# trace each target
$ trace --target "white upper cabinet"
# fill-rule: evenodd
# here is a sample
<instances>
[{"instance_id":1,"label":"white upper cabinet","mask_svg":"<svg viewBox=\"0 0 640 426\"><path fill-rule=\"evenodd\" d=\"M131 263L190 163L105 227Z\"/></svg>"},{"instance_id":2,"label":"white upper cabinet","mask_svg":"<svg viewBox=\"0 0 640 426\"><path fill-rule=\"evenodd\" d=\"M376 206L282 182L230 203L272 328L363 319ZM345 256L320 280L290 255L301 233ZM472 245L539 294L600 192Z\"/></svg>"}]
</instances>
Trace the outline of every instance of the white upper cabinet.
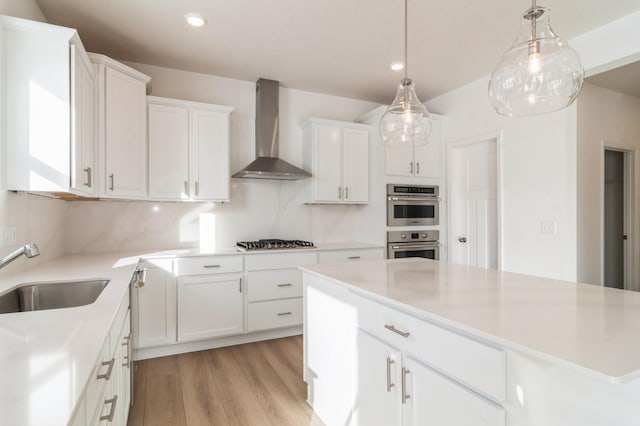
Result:
<instances>
[{"instance_id":1,"label":"white upper cabinet","mask_svg":"<svg viewBox=\"0 0 640 426\"><path fill-rule=\"evenodd\" d=\"M369 199L369 125L312 118L304 124L305 143L304 148L304 168L311 171L312 176L309 180L310 194L310 203L354 204L367 204Z\"/></svg>"},{"instance_id":2,"label":"white upper cabinet","mask_svg":"<svg viewBox=\"0 0 640 426\"><path fill-rule=\"evenodd\" d=\"M0 20L2 60L2 124L6 155L5 160L7 189L27 191L93 193L90 173L93 169L93 145L95 141L93 127L93 81L88 65L87 55L75 30L37 22L3 16Z\"/></svg>"},{"instance_id":3,"label":"white upper cabinet","mask_svg":"<svg viewBox=\"0 0 640 426\"><path fill-rule=\"evenodd\" d=\"M229 119L233 108L150 96L146 99L148 103L149 145L149 197L153 199L172 200L229 201Z\"/></svg>"},{"instance_id":4,"label":"white upper cabinet","mask_svg":"<svg viewBox=\"0 0 640 426\"><path fill-rule=\"evenodd\" d=\"M101 182L100 195L106 197L129 198L147 198L147 146L146 87L151 78L103 55L90 54L90 59L94 63L97 72L98 90L98 137L102 161L100 174Z\"/></svg>"},{"instance_id":5,"label":"white upper cabinet","mask_svg":"<svg viewBox=\"0 0 640 426\"><path fill-rule=\"evenodd\" d=\"M86 195L94 195L96 191L94 175L95 171L95 152L96 138L95 113L97 104L96 99L96 86L92 67L85 52L72 45L71 50L71 60L72 84L71 91L72 113L71 117L72 121L71 129L72 133L71 168L71 189L75 192Z\"/></svg>"},{"instance_id":6,"label":"white upper cabinet","mask_svg":"<svg viewBox=\"0 0 640 426\"><path fill-rule=\"evenodd\" d=\"M429 178L441 178L443 126L443 118L435 114L431 114L432 120L432 128L428 143L426 145L413 148L385 148L386 170L386 175L391 176L411 176Z\"/></svg>"}]
</instances>

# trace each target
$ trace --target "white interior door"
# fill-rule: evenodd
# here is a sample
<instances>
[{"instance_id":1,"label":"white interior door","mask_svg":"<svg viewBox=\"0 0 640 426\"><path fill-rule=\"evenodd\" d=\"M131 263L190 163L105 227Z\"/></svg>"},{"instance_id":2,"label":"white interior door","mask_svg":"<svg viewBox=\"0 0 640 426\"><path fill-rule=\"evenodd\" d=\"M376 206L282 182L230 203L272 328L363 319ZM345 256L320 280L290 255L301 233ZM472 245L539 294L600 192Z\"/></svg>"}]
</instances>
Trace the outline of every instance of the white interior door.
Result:
<instances>
[{"instance_id":1,"label":"white interior door","mask_svg":"<svg viewBox=\"0 0 640 426\"><path fill-rule=\"evenodd\" d=\"M484 141L451 148L448 159L450 183L450 261L454 263L498 269L498 221L497 198L497 144L495 139Z\"/></svg>"}]
</instances>

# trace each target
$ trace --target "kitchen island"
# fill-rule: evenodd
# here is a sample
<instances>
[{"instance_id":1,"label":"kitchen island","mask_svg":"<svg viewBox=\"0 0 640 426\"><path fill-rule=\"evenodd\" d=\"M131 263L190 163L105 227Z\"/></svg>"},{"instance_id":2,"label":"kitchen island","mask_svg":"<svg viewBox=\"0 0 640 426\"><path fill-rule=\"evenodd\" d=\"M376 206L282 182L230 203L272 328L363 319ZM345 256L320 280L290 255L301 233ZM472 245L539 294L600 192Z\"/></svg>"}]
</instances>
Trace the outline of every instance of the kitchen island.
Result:
<instances>
[{"instance_id":1,"label":"kitchen island","mask_svg":"<svg viewBox=\"0 0 640 426\"><path fill-rule=\"evenodd\" d=\"M309 386L308 401L326 424L392 425L548 425L640 425L640 293L419 259L362 261L357 264L328 264L303 267L305 300L305 380Z\"/></svg>"}]
</instances>

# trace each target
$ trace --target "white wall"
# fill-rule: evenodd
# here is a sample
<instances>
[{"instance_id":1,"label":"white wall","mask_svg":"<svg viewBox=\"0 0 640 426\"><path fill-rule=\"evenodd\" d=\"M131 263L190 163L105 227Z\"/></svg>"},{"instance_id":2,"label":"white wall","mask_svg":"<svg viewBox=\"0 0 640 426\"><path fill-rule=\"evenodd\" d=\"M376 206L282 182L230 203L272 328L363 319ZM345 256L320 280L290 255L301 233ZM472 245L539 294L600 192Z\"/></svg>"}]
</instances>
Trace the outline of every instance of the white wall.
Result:
<instances>
[{"instance_id":1,"label":"white wall","mask_svg":"<svg viewBox=\"0 0 640 426\"><path fill-rule=\"evenodd\" d=\"M68 253L140 249L196 247L200 245L223 247L234 246L236 241L263 238L305 239L320 243L355 241L358 218L363 206L338 206L304 205L304 181L268 181L231 179L231 202L223 204L201 203L100 202L69 202L65 246ZM232 106L236 108L231 116L231 174L249 164L255 157L254 130L255 102L255 83L135 63L128 64L152 77L152 95ZM299 125L310 116L349 121L378 106L374 103L282 88L280 92L280 157L299 167L302 163L302 130ZM215 232L207 231L201 222L215 223Z\"/></svg>"},{"instance_id":2,"label":"white wall","mask_svg":"<svg viewBox=\"0 0 640 426\"><path fill-rule=\"evenodd\" d=\"M17 243L6 246L0 245L0 256L4 256L24 244L31 242L37 243L41 250L41 256L29 260L24 257L17 260L0 270L0 276L14 273L55 258L63 254L64 250L64 226L66 205L64 201L30 195L18 194L6 191L4 171L4 167L0 176L0 227L16 227ZM40 21L45 21L43 14L34 0L0 0L0 14L15 16ZM0 150L0 157L4 151L3 146Z\"/></svg>"},{"instance_id":3,"label":"white wall","mask_svg":"<svg viewBox=\"0 0 640 426\"><path fill-rule=\"evenodd\" d=\"M603 204L602 191L604 179L603 158L603 147L631 150L636 150L635 171L640 170L640 98L601 88L586 83L578 101L578 131L578 179L577 183L578 193L578 279L585 283L602 284L603 222ZM636 173L634 202L636 214L634 228L640 231L640 219L637 212L640 212L640 173ZM640 264L634 261L635 277L640 277ZM640 290L636 279L636 289Z\"/></svg>"},{"instance_id":4,"label":"white wall","mask_svg":"<svg viewBox=\"0 0 640 426\"><path fill-rule=\"evenodd\" d=\"M0 14L5 15L18 17L43 22L47 22L40 8L34 0L0 0Z\"/></svg>"},{"instance_id":5,"label":"white wall","mask_svg":"<svg viewBox=\"0 0 640 426\"><path fill-rule=\"evenodd\" d=\"M576 278L575 219L575 107L561 112L541 116L524 118L507 118L499 116L490 105L487 93L487 78L483 78L430 101L427 108L446 116L446 143L478 138L483 140L487 134L501 134L499 140L501 185L502 253L501 265L503 270L571 280ZM541 235L541 221L555 221L557 231L556 235Z\"/></svg>"}]
</instances>

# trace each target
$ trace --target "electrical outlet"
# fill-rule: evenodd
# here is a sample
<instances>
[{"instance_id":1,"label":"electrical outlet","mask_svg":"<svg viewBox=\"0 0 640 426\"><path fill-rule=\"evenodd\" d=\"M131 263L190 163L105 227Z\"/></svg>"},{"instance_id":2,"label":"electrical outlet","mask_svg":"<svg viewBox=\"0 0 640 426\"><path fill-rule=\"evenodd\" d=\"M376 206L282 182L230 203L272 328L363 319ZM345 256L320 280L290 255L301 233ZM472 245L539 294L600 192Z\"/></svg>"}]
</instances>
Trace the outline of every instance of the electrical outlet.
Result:
<instances>
[{"instance_id":1,"label":"electrical outlet","mask_svg":"<svg viewBox=\"0 0 640 426\"><path fill-rule=\"evenodd\" d=\"M4 246L8 246L15 245L17 241L17 232L16 227L5 227L3 230L3 244Z\"/></svg>"},{"instance_id":2,"label":"electrical outlet","mask_svg":"<svg viewBox=\"0 0 640 426\"><path fill-rule=\"evenodd\" d=\"M557 231L556 226L556 222L554 221L542 221L541 224L541 234L544 235L556 235Z\"/></svg>"}]
</instances>

